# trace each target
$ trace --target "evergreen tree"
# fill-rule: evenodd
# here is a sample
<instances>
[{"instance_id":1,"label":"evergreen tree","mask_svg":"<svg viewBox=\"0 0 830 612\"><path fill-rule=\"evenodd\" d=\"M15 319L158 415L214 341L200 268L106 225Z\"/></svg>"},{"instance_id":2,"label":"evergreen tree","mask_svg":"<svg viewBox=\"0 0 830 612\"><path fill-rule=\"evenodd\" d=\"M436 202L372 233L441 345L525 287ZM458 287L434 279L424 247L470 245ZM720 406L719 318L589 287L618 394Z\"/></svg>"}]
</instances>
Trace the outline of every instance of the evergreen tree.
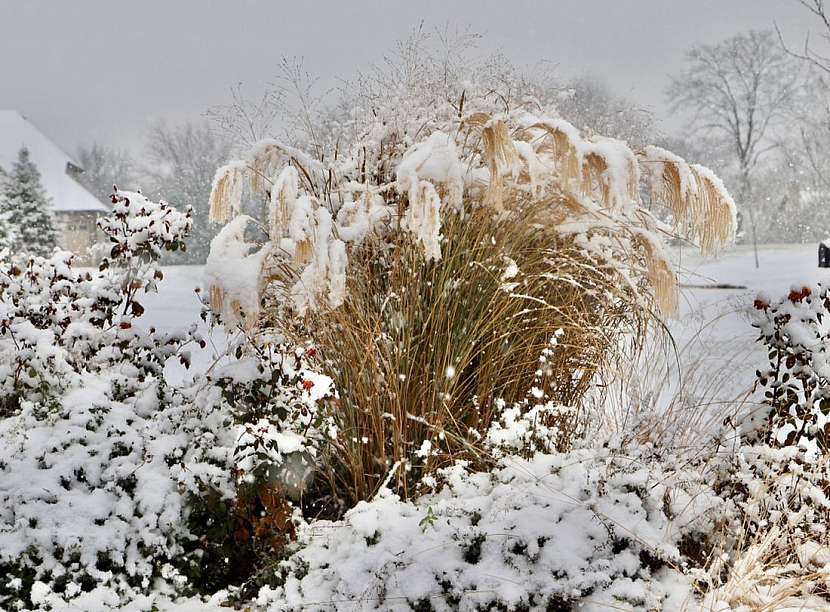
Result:
<instances>
[{"instance_id":1,"label":"evergreen tree","mask_svg":"<svg viewBox=\"0 0 830 612\"><path fill-rule=\"evenodd\" d=\"M0 259L9 253L4 253L5 249L11 250L13 246L15 233L11 225L8 211L2 211L0 214ZM2 201L2 196L4 189L9 177L5 171L0 166L0 204Z\"/></svg>"},{"instance_id":2,"label":"evergreen tree","mask_svg":"<svg viewBox=\"0 0 830 612\"><path fill-rule=\"evenodd\" d=\"M2 212L0 215L0 259L12 251L17 234L9 221L9 212Z\"/></svg>"},{"instance_id":3,"label":"evergreen tree","mask_svg":"<svg viewBox=\"0 0 830 612\"><path fill-rule=\"evenodd\" d=\"M30 159L28 150L24 147L19 152L18 159L3 179L0 194L0 218L5 218L11 230L11 247L13 252L26 252L34 255L49 256L58 243L59 235L50 207L50 200L40 183L40 174L36 166Z\"/></svg>"}]
</instances>

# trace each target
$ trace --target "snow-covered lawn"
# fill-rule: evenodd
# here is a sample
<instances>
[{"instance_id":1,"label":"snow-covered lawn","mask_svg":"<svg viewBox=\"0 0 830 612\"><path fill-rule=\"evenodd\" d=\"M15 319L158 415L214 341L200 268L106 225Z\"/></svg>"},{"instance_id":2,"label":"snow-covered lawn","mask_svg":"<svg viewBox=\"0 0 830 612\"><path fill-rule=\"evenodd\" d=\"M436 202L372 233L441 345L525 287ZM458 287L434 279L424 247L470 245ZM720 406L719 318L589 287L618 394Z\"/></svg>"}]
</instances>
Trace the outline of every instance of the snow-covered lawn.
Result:
<instances>
[{"instance_id":1,"label":"snow-covered lawn","mask_svg":"<svg viewBox=\"0 0 830 612\"><path fill-rule=\"evenodd\" d=\"M195 290L203 285L204 266L164 266L164 279L159 285L159 292L155 294L147 294L143 299L143 305L146 309L146 314L140 321L140 325L153 326L162 331L173 332L197 323L207 342L204 351L195 346L191 353L192 363L190 373L179 364L172 361L167 365L166 372L172 381L180 381L185 377L203 372L210 367L227 346L226 336L220 328L210 332L209 326L199 318L202 307L199 296Z\"/></svg>"},{"instance_id":2,"label":"snow-covered lawn","mask_svg":"<svg viewBox=\"0 0 830 612\"><path fill-rule=\"evenodd\" d=\"M686 385L690 385L713 401L733 400L744 396L754 381L756 369L763 368L765 361L764 349L756 343L757 331L751 326L750 317L755 297L763 292L773 299L785 296L793 285L812 285L818 282L830 283L830 269L817 268L817 244L761 245L759 252L760 267L756 269L751 245L742 245L731 249L716 258L703 258L692 249L674 250L675 260L681 270L680 279L684 285L729 285L746 287L741 289L698 288L686 286L681 290L680 311L677 317L669 321L669 326L678 348Z\"/></svg>"},{"instance_id":3,"label":"snow-covered lawn","mask_svg":"<svg viewBox=\"0 0 830 612\"><path fill-rule=\"evenodd\" d=\"M759 250L760 268L755 268L752 247L745 245L733 248L716 258L703 258L690 250L675 251L675 257L681 268L681 283L697 285L723 284L745 286L747 289L710 289L684 288L682 292L680 325L674 324L673 329L687 329L690 315L697 320L718 317L725 317L721 323L722 329L738 333L745 329L742 318L728 315L738 309L751 306L755 296L762 291L774 298L787 293L792 285L812 284L830 281L830 269L817 268L817 246L813 244L762 245Z\"/></svg>"}]
</instances>

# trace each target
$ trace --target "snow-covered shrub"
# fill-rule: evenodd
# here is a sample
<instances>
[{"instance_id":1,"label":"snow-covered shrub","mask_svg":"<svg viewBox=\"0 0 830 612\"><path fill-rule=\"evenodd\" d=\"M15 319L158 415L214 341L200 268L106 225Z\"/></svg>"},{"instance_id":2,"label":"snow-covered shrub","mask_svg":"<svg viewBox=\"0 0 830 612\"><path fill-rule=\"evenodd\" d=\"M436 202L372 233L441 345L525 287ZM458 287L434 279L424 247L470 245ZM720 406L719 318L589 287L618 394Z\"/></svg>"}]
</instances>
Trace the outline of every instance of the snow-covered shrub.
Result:
<instances>
[{"instance_id":1,"label":"snow-covered shrub","mask_svg":"<svg viewBox=\"0 0 830 612\"><path fill-rule=\"evenodd\" d=\"M507 454L516 454L529 457L539 452L550 453L566 449L569 445L577 426L576 411L573 407L557 405L552 402L542 403L528 401L508 406L501 400L496 402L497 412L486 434L484 443L489 452L498 457ZM543 391L536 387L531 391L540 396Z\"/></svg>"},{"instance_id":2,"label":"snow-covered shrub","mask_svg":"<svg viewBox=\"0 0 830 612\"><path fill-rule=\"evenodd\" d=\"M756 315L753 325L760 330L759 340L768 350L769 367L757 372L758 383L765 388L764 403L768 409L766 414L754 415L755 420L765 421L760 428L762 434L769 437L766 441L774 445L795 446L804 450L814 459L820 455L826 455L830 449L830 334L830 289L821 285L813 287L795 285L786 297L775 301L760 295L755 302Z\"/></svg>"},{"instance_id":3,"label":"snow-covered shrub","mask_svg":"<svg viewBox=\"0 0 830 612\"><path fill-rule=\"evenodd\" d=\"M193 447L199 449L199 457L215 466L212 478L201 477L193 481L189 498L188 528L199 542L177 561L177 566L205 594L230 585L242 586L242 596L271 579L260 574L272 558L279 558L285 545L294 535L295 523L300 519L307 490L315 485L312 477L323 443L335 435L331 418L321 415L320 404L331 399L331 380L308 369L306 361L308 350L292 349L270 339L258 338L240 347L236 357L212 370L194 397L195 412L205 419L202 433L193 437ZM318 515L324 509L319 506L305 510Z\"/></svg>"},{"instance_id":4,"label":"snow-covered shrub","mask_svg":"<svg viewBox=\"0 0 830 612\"><path fill-rule=\"evenodd\" d=\"M187 344L204 344L194 331L170 334L136 324L144 309L138 299L143 291L152 291L162 275L156 261L161 250L179 248L191 224L188 216L162 203L152 203L139 194L118 192L113 195L113 213L98 224L114 245L96 272L81 272L72 267L72 254L59 252L48 258L15 259L0 263L0 368L2 372L3 418L0 425L0 603L6 610L29 606L47 590L70 598L104 584L120 594L148 589L163 567L183 551L190 534L184 523L186 492L197 482L226 480L191 442L205 425L181 391L166 384L162 371L167 360L175 357L188 364Z\"/></svg>"},{"instance_id":5,"label":"snow-covered shrub","mask_svg":"<svg viewBox=\"0 0 830 612\"><path fill-rule=\"evenodd\" d=\"M103 583L119 593L147 590L155 573L182 550L176 540L188 536L181 523L185 500L178 489L177 476L186 460L188 438L179 431L172 413L178 409L174 395L154 380L119 400L115 398L124 395L117 376L106 372L91 374L44 409L41 402L26 402L19 415L0 421L0 575L5 576L0 587L0 604L11 610L30 600L34 580L70 598Z\"/></svg>"},{"instance_id":6,"label":"snow-covered shrub","mask_svg":"<svg viewBox=\"0 0 830 612\"><path fill-rule=\"evenodd\" d=\"M684 603L693 603L691 579L684 576L686 540L704 540L716 522L730 521L732 506L714 494L697 468L677 469L670 462L658 460L648 449L628 449L624 452L599 449L535 455L528 460L506 455L491 472L477 472L459 464L440 471L444 484L435 492L406 501L387 490L351 509L340 522L317 522L299 529L298 550L279 567L282 585L260 590L259 602L281 610L313 611L346 608L358 610L608 610L682 610Z\"/></svg>"},{"instance_id":7,"label":"snow-covered shrub","mask_svg":"<svg viewBox=\"0 0 830 612\"><path fill-rule=\"evenodd\" d=\"M763 390L763 399L738 421L738 448L722 448L712 459L712 485L721 497L732 499L739 513L742 529L734 532L725 531L718 546L724 553L715 555L698 577L706 592L703 604L707 609L826 609L830 600L830 580L825 567L830 554L830 471L827 460L830 413L830 394L828 360L830 293L822 284L815 286L794 285L785 297L775 300L763 294L755 298L753 324L759 331L758 341L766 347L769 364L756 372L758 386Z\"/></svg>"},{"instance_id":8,"label":"snow-covered shrub","mask_svg":"<svg viewBox=\"0 0 830 612\"><path fill-rule=\"evenodd\" d=\"M776 524L785 528L794 540L814 539L830 545L830 530L827 525L830 520L830 499L827 494L830 480L830 466L825 462L812 463L805 461L804 452L795 446L775 447L761 444L742 446L737 452L724 455L720 467L721 474L717 481L717 486L724 491L728 490L741 509L751 532Z\"/></svg>"},{"instance_id":9,"label":"snow-covered shrub","mask_svg":"<svg viewBox=\"0 0 830 612\"><path fill-rule=\"evenodd\" d=\"M320 436L334 435L332 420L319 414L319 402L331 395L331 380L308 369L306 361L306 351L273 342L257 343L258 352L254 356L242 357L208 374L208 380L221 390L222 399L239 427L234 448L234 463L241 479L273 477L272 471L282 465L290 454L303 454L313 459L319 450ZM303 477L281 479L288 486L302 488Z\"/></svg>"},{"instance_id":10,"label":"snow-covered shrub","mask_svg":"<svg viewBox=\"0 0 830 612\"><path fill-rule=\"evenodd\" d=\"M698 563L697 582L705 596L703 606L705 610L785 609L823 610L830 606L830 579L827 566L830 553L830 499L828 495L830 472L826 461L812 462L805 460L805 451L795 445L774 446L758 443L722 451L710 462L712 486L722 498L731 500L737 509L740 528L720 529L721 539L712 550L708 563Z\"/></svg>"},{"instance_id":11,"label":"snow-covered shrub","mask_svg":"<svg viewBox=\"0 0 830 612\"><path fill-rule=\"evenodd\" d=\"M112 213L98 220L98 227L112 243L108 258L117 259L123 280L130 280L131 289L153 290L153 281L158 279L159 266L158 261L164 251L178 251L186 248L185 239L192 227L192 211L188 208L185 213L181 213L164 201L154 202L149 200L140 193L119 191L115 189L111 199ZM105 269L109 262L106 258L101 268Z\"/></svg>"},{"instance_id":12,"label":"snow-covered shrub","mask_svg":"<svg viewBox=\"0 0 830 612\"><path fill-rule=\"evenodd\" d=\"M0 263L0 416L13 414L26 399L42 405L78 382L79 374L118 366L124 377L143 378L151 374L159 377L167 358L175 354L187 362L188 354L178 349L188 338L186 334L165 334L133 326L132 319L142 315L144 308L136 298L141 291L154 291L163 274L156 261L162 249L178 249L190 226L189 217L162 203L150 202L139 194L116 192L113 196L113 213L99 221L99 226L113 243L109 257L103 259L100 270L93 273L72 268L72 253L56 251L49 257L12 257Z\"/></svg>"}]
</instances>

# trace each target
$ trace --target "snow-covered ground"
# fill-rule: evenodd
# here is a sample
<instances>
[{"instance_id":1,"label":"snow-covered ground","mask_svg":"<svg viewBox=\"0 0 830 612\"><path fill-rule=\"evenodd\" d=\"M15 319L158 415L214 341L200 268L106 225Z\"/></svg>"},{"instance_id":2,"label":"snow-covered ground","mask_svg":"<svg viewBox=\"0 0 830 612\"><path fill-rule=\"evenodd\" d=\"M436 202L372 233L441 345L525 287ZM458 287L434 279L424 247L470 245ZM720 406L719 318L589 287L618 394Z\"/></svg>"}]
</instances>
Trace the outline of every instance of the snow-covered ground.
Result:
<instances>
[{"instance_id":1,"label":"snow-covered ground","mask_svg":"<svg viewBox=\"0 0 830 612\"><path fill-rule=\"evenodd\" d=\"M203 285L204 266L181 266L168 266L164 268L164 279L159 285L159 293L145 295L141 301L147 312L139 322L145 326L154 326L159 330L173 332L187 327L196 322L208 343L203 351L197 346L191 348L192 365L189 373L182 365L172 361L168 363L166 370L170 380L180 381L184 378L207 370L224 350L228 342L225 335L219 328L210 333L207 325L199 318L202 306L199 296L195 290Z\"/></svg>"},{"instance_id":2,"label":"snow-covered ground","mask_svg":"<svg viewBox=\"0 0 830 612\"><path fill-rule=\"evenodd\" d=\"M751 245L742 245L731 248L716 258L702 258L693 250L687 248L682 251L675 251L680 257L680 262L690 277L686 282L693 283L717 282L747 285L751 290L772 292L788 289L791 284L805 282L810 283L830 281L830 269L817 268L817 245L812 243L807 244L775 244L759 246L759 268L755 268L753 253Z\"/></svg>"},{"instance_id":3,"label":"snow-covered ground","mask_svg":"<svg viewBox=\"0 0 830 612\"><path fill-rule=\"evenodd\" d=\"M786 295L792 285L812 285L818 282L830 282L830 269L817 268L817 244L762 245L759 249L760 268L756 268L752 248L748 245L735 247L715 258L703 258L693 249L675 249L674 255L682 284L679 315L667 323L680 353L668 355L670 360L680 362L686 390L708 402L714 418L724 417L718 410L722 403L745 398L754 381L755 371L765 366L765 353L756 341L757 331L750 325L754 299L761 292L773 299ZM728 285L744 287L731 289L701 288L701 286Z\"/></svg>"},{"instance_id":4,"label":"snow-covered ground","mask_svg":"<svg viewBox=\"0 0 830 612\"><path fill-rule=\"evenodd\" d=\"M775 299L788 293L792 285L812 285L818 282L830 283L830 269L817 268L817 246L813 244L762 245L759 250L760 267L756 268L752 248L744 245L732 249L716 258L703 258L687 249L675 252L681 271L681 283L688 285L729 285L746 287L744 289L682 288L680 316L669 324L680 346L689 343L689 353L707 354L711 349L723 357L743 355L749 359L756 355L763 359L763 354L755 346L756 332L751 326L748 316L755 298L761 292ZM756 365L749 371L754 372Z\"/></svg>"}]
</instances>

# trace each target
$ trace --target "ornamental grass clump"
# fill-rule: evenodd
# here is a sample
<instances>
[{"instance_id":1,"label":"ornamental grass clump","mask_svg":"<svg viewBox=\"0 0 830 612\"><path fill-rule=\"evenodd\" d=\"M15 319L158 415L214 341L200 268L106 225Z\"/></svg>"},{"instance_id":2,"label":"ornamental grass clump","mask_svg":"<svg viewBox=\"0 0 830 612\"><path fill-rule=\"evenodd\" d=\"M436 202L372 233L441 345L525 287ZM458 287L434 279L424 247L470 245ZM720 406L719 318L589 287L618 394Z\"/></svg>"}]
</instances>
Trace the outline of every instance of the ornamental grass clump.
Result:
<instances>
[{"instance_id":1,"label":"ornamental grass clump","mask_svg":"<svg viewBox=\"0 0 830 612\"><path fill-rule=\"evenodd\" d=\"M332 373L341 398L336 417L341 435L335 440L331 472L339 489L353 492L357 500L370 497L396 462L400 466L393 477L407 494L420 475L447 464L460 456L482 460L479 443L505 405L527 402L576 407L596 374L609 367L618 354L613 348L644 331L648 318L632 289L615 285L605 263L592 260L569 239L525 218L533 211L516 210L499 216L479 209L464 218L455 214L446 220L441 261L424 261L422 249L410 236L401 233L391 245L370 242L352 257L347 274L344 303L338 308L311 313L304 328L318 350L320 366ZM559 416L556 424L561 433L557 447L564 450L581 426L582 413L574 409Z\"/></svg>"},{"instance_id":2,"label":"ornamental grass clump","mask_svg":"<svg viewBox=\"0 0 830 612\"><path fill-rule=\"evenodd\" d=\"M504 91L468 85L443 101L416 85L403 83L381 98L364 90L356 99L373 109L363 120L356 119L312 155L277 141L262 141L244 158L217 170L211 202L212 217L227 224L214 241L208 271L212 309L227 323L232 321L255 333L268 330L314 351L316 367L332 379L338 398L329 408L338 433L316 466L331 494L352 504L372 497L385 484L409 496L426 475L458 458L485 463L491 454L484 442L493 422L504 428L504 410L545 416L544 430L556 439L547 447L563 451L584 426L582 399L589 387L614 374L618 361L637 349L649 323L674 312L678 303L675 276L661 237L670 232L640 200L641 182L650 183L653 204L662 200L675 214L677 227L712 252L735 236L734 202L710 172L653 148L634 152L622 140L585 135L557 115L554 107ZM241 214L247 201L266 203L269 215L259 222ZM269 235L262 246L246 242L245 227L256 224Z\"/></svg>"}]
</instances>

